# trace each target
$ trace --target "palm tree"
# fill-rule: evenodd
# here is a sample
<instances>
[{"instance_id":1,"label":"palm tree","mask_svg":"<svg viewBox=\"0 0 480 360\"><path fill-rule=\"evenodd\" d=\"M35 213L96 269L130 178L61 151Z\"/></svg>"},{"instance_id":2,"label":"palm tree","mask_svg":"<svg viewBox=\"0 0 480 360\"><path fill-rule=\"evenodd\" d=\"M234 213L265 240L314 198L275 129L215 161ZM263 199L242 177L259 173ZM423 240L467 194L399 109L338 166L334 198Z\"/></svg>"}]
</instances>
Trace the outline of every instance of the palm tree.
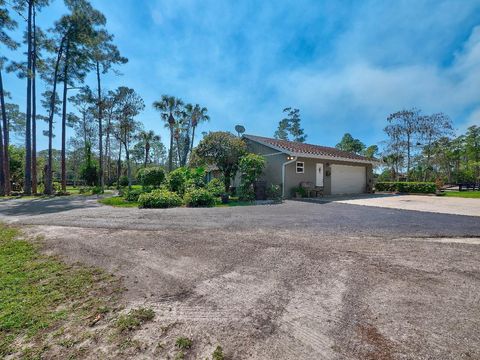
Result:
<instances>
[{"instance_id":1,"label":"palm tree","mask_svg":"<svg viewBox=\"0 0 480 360\"><path fill-rule=\"evenodd\" d=\"M160 136L155 134L152 130L148 131L141 131L138 135L137 137L143 144L145 152L144 163L144 167L146 168L149 158L149 156L151 145L154 142L160 141Z\"/></svg>"},{"instance_id":2,"label":"palm tree","mask_svg":"<svg viewBox=\"0 0 480 360\"><path fill-rule=\"evenodd\" d=\"M186 107L187 113L190 115L192 132L190 143L190 153L192 152L194 143L195 131L196 128L199 123L205 122L210 120L210 118L207 114L208 110L206 107L201 107L198 103L194 106L190 104L187 104Z\"/></svg>"},{"instance_id":3,"label":"palm tree","mask_svg":"<svg viewBox=\"0 0 480 360\"><path fill-rule=\"evenodd\" d=\"M181 108L184 104L182 100L173 96L166 95L162 95L161 100L155 101L152 106L157 110L161 112L161 116L162 120L166 123L166 127L170 128L170 138L169 161L169 171L173 170L173 152L174 130L176 122L173 115L177 116L181 113Z\"/></svg>"}]
</instances>

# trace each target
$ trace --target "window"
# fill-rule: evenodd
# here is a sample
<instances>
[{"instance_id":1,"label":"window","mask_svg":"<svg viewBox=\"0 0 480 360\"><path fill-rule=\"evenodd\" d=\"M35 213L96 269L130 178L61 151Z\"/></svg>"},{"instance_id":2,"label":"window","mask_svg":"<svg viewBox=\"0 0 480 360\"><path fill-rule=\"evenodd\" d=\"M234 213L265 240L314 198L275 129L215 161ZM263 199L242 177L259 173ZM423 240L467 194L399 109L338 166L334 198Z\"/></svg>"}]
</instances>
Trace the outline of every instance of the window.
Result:
<instances>
[{"instance_id":1,"label":"window","mask_svg":"<svg viewBox=\"0 0 480 360\"><path fill-rule=\"evenodd\" d=\"M296 162L296 173L304 173L304 162Z\"/></svg>"}]
</instances>

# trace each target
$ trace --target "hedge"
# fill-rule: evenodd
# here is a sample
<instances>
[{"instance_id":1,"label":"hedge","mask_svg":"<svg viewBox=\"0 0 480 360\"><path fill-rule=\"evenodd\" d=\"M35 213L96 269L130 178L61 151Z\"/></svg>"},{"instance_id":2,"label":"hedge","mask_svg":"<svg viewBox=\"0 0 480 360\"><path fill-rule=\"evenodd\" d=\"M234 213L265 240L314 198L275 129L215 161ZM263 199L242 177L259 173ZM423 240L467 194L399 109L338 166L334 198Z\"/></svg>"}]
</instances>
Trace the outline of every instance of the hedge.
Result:
<instances>
[{"instance_id":1,"label":"hedge","mask_svg":"<svg viewBox=\"0 0 480 360\"><path fill-rule=\"evenodd\" d=\"M436 193L436 187L435 183L431 182L376 182L375 187L376 191L394 192L409 193Z\"/></svg>"},{"instance_id":2,"label":"hedge","mask_svg":"<svg viewBox=\"0 0 480 360\"><path fill-rule=\"evenodd\" d=\"M185 204L189 207L211 207L215 205L215 196L206 189L192 189L187 191L184 197Z\"/></svg>"},{"instance_id":3,"label":"hedge","mask_svg":"<svg viewBox=\"0 0 480 360\"><path fill-rule=\"evenodd\" d=\"M162 190L158 189L160 190L155 190L149 193L144 193L139 196L138 201L140 203L140 207L147 208L163 208L176 207L182 205L182 200L178 194L166 190Z\"/></svg>"}]
</instances>

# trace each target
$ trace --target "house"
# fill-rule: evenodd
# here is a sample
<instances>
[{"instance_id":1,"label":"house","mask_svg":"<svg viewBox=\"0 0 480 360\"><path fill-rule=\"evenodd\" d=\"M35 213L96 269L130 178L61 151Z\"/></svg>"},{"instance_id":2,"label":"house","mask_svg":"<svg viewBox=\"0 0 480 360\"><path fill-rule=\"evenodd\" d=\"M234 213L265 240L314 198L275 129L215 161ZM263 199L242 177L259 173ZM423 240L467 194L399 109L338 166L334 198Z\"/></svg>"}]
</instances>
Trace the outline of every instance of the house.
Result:
<instances>
[{"instance_id":1,"label":"house","mask_svg":"<svg viewBox=\"0 0 480 360\"><path fill-rule=\"evenodd\" d=\"M248 151L264 156L266 160L266 165L262 180L266 181L267 185L272 184L283 185L282 190L284 197L290 197L293 188L298 187L301 182L309 182L316 186L323 187L325 195L338 194L354 194L370 192L373 186L373 166L377 161L356 154L343 151L334 148L302 143L276 139L250 135L244 135L243 137L247 144Z\"/></svg>"}]
</instances>

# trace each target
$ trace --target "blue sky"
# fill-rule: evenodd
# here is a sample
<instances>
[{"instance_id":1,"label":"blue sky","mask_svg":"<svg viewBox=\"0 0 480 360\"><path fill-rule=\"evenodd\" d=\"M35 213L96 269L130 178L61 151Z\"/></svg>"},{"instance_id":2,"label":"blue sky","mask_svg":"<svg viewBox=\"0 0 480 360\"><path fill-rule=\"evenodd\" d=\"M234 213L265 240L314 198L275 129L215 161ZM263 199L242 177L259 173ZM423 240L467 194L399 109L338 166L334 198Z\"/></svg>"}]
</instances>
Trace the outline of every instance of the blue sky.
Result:
<instances>
[{"instance_id":1,"label":"blue sky","mask_svg":"<svg viewBox=\"0 0 480 360\"><path fill-rule=\"evenodd\" d=\"M108 75L104 86L111 90L122 84L133 88L145 99L146 109L139 117L146 129L152 129L169 139L158 114L150 105L163 94L171 94L190 102L207 106L212 120L199 130L232 130L236 124L244 124L248 133L272 137L285 106L300 108L308 142L334 146L346 131L370 145L384 140L383 128L388 114L406 107L418 107L426 113L443 111L451 117L458 131L463 131L467 126L480 123L480 0L440 1L297 0L261 1L125 0L117 1L95 0L91 3L107 16L107 25L123 55L129 58L129 63L121 67L122 76ZM65 11L62 1L56 0L38 16L38 24L46 29ZM24 83L8 73L5 77L5 86L13 95L13 100L24 106ZM40 148L46 147L46 139L40 135ZM92 78L89 86L95 86Z\"/></svg>"}]
</instances>

